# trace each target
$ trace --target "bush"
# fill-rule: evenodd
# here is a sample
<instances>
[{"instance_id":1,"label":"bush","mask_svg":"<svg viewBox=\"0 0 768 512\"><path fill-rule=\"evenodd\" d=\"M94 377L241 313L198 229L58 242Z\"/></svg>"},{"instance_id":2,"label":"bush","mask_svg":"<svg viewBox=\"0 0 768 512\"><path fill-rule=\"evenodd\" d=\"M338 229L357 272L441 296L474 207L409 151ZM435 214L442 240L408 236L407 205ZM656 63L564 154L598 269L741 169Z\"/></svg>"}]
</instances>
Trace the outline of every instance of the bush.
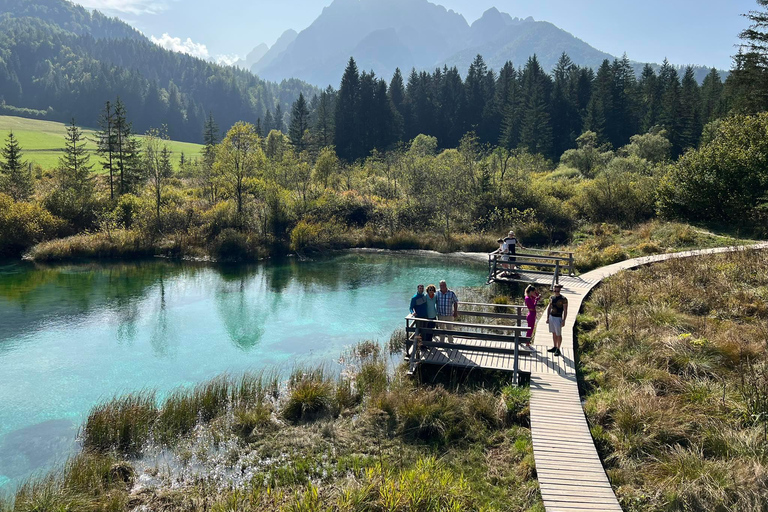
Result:
<instances>
[{"instance_id":1,"label":"bush","mask_svg":"<svg viewBox=\"0 0 768 512\"><path fill-rule=\"evenodd\" d=\"M252 252L247 234L230 228L226 228L214 240L212 248L212 254L218 261L244 261L251 258Z\"/></svg>"},{"instance_id":2,"label":"bush","mask_svg":"<svg viewBox=\"0 0 768 512\"><path fill-rule=\"evenodd\" d=\"M16 256L35 244L54 237L58 234L63 225L63 221L55 217L48 211L39 205L25 202L16 202L9 196L5 194L0 194L0 256Z\"/></svg>"}]
</instances>

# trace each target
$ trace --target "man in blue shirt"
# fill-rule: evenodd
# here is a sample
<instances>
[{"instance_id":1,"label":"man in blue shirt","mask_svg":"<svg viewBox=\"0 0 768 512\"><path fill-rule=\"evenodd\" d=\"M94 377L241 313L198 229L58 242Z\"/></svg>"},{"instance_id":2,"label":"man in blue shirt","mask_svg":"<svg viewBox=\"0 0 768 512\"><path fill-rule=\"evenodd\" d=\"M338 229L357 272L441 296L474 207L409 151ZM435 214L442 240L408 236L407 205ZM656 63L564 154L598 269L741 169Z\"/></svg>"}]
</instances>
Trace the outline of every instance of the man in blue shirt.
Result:
<instances>
[{"instance_id":1,"label":"man in blue shirt","mask_svg":"<svg viewBox=\"0 0 768 512\"><path fill-rule=\"evenodd\" d=\"M427 313L427 298L424 292L424 285L420 283L417 287L417 293L412 298L410 302L410 312L417 318L428 318ZM424 323L416 321L415 339L421 339L419 331L419 327Z\"/></svg>"}]
</instances>

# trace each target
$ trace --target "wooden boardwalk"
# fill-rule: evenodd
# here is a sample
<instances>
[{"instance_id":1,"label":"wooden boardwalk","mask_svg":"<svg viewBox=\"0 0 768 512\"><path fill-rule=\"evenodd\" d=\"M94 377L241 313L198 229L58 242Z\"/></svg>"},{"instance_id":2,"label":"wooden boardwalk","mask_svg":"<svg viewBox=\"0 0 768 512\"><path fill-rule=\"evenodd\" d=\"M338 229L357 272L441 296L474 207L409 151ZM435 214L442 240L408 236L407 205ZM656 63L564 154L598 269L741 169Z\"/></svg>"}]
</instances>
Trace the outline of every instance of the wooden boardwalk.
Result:
<instances>
[{"instance_id":1,"label":"wooden boardwalk","mask_svg":"<svg viewBox=\"0 0 768 512\"><path fill-rule=\"evenodd\" d=\"M727 247L650 256L628 260L594 270L578 277L561 276L560 283L564 286L561 293L568 298L568 315L563 330L563 356L544 367L535 364L532 371L530 408L533 445L537 476L544 505L548 512L602 512L622 511L596 451L582 407L575 374L567 370L574 365L565 360L573 360L574 349L573 336L575 320L584 299L591 289L603 279L623 270L669 259L728 252L744 249L768 248L768 242L746 247ZM541 324L534 334L534 344L539 354L552 344L552 338L541 318ZM551 284L551 277L533 274L530 283ZM550 371L556 367L566 367L566 372Z\"/></svg>"}]
</instances>

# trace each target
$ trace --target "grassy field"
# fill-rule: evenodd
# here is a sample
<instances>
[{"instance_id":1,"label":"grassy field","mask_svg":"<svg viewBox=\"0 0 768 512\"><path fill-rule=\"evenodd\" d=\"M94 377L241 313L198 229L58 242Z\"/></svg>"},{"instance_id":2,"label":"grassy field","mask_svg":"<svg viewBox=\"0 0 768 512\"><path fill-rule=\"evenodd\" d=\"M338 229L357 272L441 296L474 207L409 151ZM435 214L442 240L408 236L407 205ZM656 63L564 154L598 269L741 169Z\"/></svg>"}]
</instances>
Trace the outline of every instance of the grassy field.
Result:
<instances>
[{"instance_id":1,"label":"grassy field","mask_svg":"<svg viewBox=\"0 0 768 512\"><path fill-rule=\"evenodd\" d=\"M577 321L586 399L585 408L596 444L623 509L632 512L671 511L765 511L768 496L768 251L762 250L669 261L615 275L596 290Z\"/></svg>"},{"instance_id":2,"label":"grassy field","mask_svg":"<svg viewBox=\"0 0 768 512\"><path fill-rule=\"evenodd\" d=\"M0 116L0 134L3 145L10 131L12 131L19 142L25 159L46 169L55 167L63 151L66 125L58 122L28 119L14 116ZM200 156L203 146L199 144L175 141L169 141L168 145L173 154L172 161L177 168L182 151L186 158L194 158ZM86 147L92 156L91 162L97 165L93 169L100 171L99 159L96 153L95 130L81 127L88 141Z\"/></svg>"}]
</instances>

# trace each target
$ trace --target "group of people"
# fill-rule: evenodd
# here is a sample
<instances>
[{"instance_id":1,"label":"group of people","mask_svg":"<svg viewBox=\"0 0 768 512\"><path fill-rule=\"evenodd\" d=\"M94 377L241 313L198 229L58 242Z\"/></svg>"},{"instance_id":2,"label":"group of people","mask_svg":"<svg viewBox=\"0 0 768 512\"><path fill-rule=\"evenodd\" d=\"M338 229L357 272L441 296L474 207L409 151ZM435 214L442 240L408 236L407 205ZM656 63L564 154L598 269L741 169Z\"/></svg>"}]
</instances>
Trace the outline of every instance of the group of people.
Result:
<instances>
[{"instance_id":1,"label":"group of people","mask_svg":"<svg viewBox=\"0 0 768 512\"><path fill-rule=\"evenodd\" d=\"M437 322L447 322L456 321L458 314L458 305L459 301L456 293L449 289L443 279L439 284L439 290L432 283L425 288L423 284L418 284L416 294L411 298L409 311L417 318L425 320L417 322L415 335L416 339L424 341L431 341L433 337L431 330L436 328ZM553 337L553 347L547 350L555 356L561 356L562 334L562 328L568 313L568 302L566 297L561 294L562 284L554 284L545 315L549 330ZM528 310L526 319L528 328L526 335L529 345L532 338L537 317L536 309L542 297L533 285L526 287L524 303ZM443 339L453 343L453 337L449 335ZM450 330L450 326L442 326L446 330Z\"/></svg>"},{"instance_id":2,"label":"group of people","mask_svg":"<svg viewBox=\"0 0 768 512\"><path fill-rule=\"evenodd\" d=\"M435 329L438 320L448 322L457 320L458 312L458 296L448 288L445 280L440 280L439 285L439 291L432 283L425 288L423 284L418 284L416 293L412 298L410 304L410 312L417 318L426 319L416 325L416 338L425 341L432 341L432 331L424 331L423 336L419 329ZM453 341L453 336L446 336L449 342Z\"/></svg>"}]
</instances>

